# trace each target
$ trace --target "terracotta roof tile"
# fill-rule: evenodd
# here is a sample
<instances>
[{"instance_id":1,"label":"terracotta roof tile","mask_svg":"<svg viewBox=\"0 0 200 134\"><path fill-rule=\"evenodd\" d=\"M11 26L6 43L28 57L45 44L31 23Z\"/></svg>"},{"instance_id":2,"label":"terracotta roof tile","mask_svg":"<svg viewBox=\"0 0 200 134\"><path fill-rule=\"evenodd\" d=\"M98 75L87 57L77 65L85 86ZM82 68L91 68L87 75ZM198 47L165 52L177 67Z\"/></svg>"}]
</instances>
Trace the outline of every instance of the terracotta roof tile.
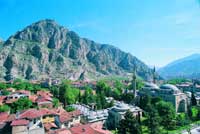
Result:
<instances>
[{"instance_id":1,"label":"terracotta roof tile","mask_svg":"<svg viewBox=\"0 0 200 134\"><path fill-rule=\"evenodd\" d=\"M5 102L6 98L6 96L0 96L0 105L1 105Z\"/></svg>"},{"instance_id":2,"label":"terracotta roof tile","mask_svg":"<svg viewBox=\"0 0 200 134\"><path fill-rule=\"evenodd\" d=\"M38 97L37 95L30 95L29 98L32 102L36 102L36 101Z\"/></svg>"},{"instance_id":3,"label":"terracotta roof tile","mask_svg":"<svg viewBox=\"0 0 200 134\"><path fill-rule=\"evenodd\" d=\"M1 112L0 115L0 122L6 122L9 116L10 115L6 112Z\"/></svg>"},{"instance_id":4,"label":"terracotta roof tile","mask_svg":"<svg viewBox=\"0 0 200 134\"><path fill-rule=\"evenodd\" d=\"M15 114L11 114L11 116L10 114L7 120L7 122L10 122L16 119L16 115Z\"/></svg>"},{"instance_id":5,"label":"terracotta roof tile","mask_svg":"<svg viewBox=\"0 0 200 134\"><path fill-rule=\"evenodd\" d=\"M87 124L83 125L75 126L71 128L70 129L72 133L73 134L112 134L111 132L107 130L103 130L102 127L102 123L94 123L90 124Z\"/></svg>"},{"instance_id":6,"label":"terracotta roof tile","mask_svg":"<svg viewBox=\"0 0 200 134\"><path fill-rule=\"evenodd\" d=\"M12 121L11 126L24 126L28 125L29 121L24 119L19 119L21 120L16 120Z\"/></svg>"},{"instance_id":7,"label":"terracotta roof tile","mask_svg":"<svg viewBox=\"0 0 200 134\"><path fill-rule=\"evenodd\" d=\"M70 129L72 133L73 134L95 134L95 132L90 126L90 124L88 124L84 125L77 126L70 128Z\"/></svg>"},{"instance_id":8,"label":"terracotta roof tile","mask_svg":"<svg viewBox=\"0 0 200 134\"><path fill-rule=\"evenodd\" d=\"M45 123L44 126L46 131L48 131L52 128L58 128L58 126L54 123Z\"/></svg>"},{"instance_id":9,"label":"terracotta roof tile","mask_svg":"<svg viewBox=\"0 0 200 134\"><path fill-rule=\"evenodd\" d=\"M52 110L50 110L46 108L43 108L39 110L39 111L42 116L49 115L59 115L57 113Z\"/></svg>"},{"instance_id":10,"label":"terracotta roof tile","mask_svg":"<svg viewBox=\"0 0 200 134\"><path fill-rule=\"evenodd\" d=\"M24 111L19 115L20 120L21 119L25 119L25 118L29 119L33 119L36 118L41 117L41 114L38 110L34 109L29 109Z\"/></svg>"},{"instance_id":11,"label":"terracotta roof tile","mask_svg":"<svg viewBox=\"0 0 200 134\"><path fill-rule=\"evenodd\" d=\"M48 134L72 134L70 131L65 128L61 129L58 129L48 132Z\"/></svg>"}]
</instances>

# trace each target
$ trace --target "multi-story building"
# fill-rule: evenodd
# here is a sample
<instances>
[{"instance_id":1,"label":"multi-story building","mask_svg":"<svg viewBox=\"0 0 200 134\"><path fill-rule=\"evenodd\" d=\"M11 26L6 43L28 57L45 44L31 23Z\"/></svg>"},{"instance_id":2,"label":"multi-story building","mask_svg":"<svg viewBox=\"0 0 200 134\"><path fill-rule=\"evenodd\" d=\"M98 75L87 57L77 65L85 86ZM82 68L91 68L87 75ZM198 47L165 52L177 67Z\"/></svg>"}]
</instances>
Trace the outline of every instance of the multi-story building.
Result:
<instances>
[{"instance_id":1,"label":"multi-story building","mask_svg":"<svg viewBox=\"0 0 200 134\"><path fill-rule=\"evenodd\" d=\"M146 83L144 87L139 91L139 96L145 95L145 94L156 97L160 97L165 101L170 102L174 105L176 112L186 112L187 110L188 99L186 94L184 93L179 89L175 86L170 84L165 84L160 86L160 87L153 83Z\"/></svg>"}]
</instances>

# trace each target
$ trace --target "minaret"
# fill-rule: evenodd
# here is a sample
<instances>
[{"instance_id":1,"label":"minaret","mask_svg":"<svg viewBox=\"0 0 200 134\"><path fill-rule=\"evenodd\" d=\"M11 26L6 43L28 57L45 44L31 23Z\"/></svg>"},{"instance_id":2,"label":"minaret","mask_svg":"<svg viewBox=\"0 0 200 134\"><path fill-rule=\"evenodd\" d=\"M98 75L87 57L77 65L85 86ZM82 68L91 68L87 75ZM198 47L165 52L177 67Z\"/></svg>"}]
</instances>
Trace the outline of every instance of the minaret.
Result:
<instances>
[{"instance_id":1,"label":"minaret","mask_svg":"<svg viewBox=\"0 0 200 134\"><path fill-rule=\"evenodd\" d=\"M196 83L195 79L192 79L192 92L195 92L196 88Z\"/></svg>"},{"instance_id":2,"label":"minaret","mask_svg":"<svg viewBox=\"0 0 200 134\"><path fill-rule=\"evenodd\" d=\"M156 84L156 70L154 65L153 72L153 83Z\"/></svg>"},{"instance_id":3,"label":"minaret","mask_svg":"<svg viewBox=\"0 0 200 134\"><path fill-rule=\"evenodd\" d=\"M132 79L132 87L135 98L136 96L136 67L134 67Z\"/></svg>"}]
</instances>

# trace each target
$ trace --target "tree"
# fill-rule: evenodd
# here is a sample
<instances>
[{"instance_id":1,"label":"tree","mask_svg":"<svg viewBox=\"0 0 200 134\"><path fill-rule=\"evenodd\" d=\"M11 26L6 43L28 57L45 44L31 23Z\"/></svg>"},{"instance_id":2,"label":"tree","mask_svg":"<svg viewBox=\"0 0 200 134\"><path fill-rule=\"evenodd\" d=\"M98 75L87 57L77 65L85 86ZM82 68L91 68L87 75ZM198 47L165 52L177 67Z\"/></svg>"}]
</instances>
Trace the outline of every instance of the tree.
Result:
<instances>
[{"instance_id":1,"label":"tree","mask_svg":"<svg viewBox=\"0 0 200 134\"><path fill-rule=\"evenodd\" d=\"M75 110L75 108L71 106L67 106L66 109L67 112L71 112Z\"/></svg>"},{"instance_id":2,"label":"tree","mask_svg":"<svg viewBox=\"0 0 200 134\"><path fill-rule=\"evenodd\" d=\"M176 118L176 124L179 126L184 126L190 124L190 121L188 115L184 113L181 113L177 115Z\"/></svg>"},{"instance_id":3,"label":"tree","mask_svg":"<svg viewBox=\"0 0 200 134\"><path fill-rule=\"evenodd\" d=\"M160 124L161 120L158 114L158 111L152 106L150 106L148 111L147 120L147 125L149 129L149 134L160 134Z\"/></svg>"},{"instance_id":4,"label":"tree","mask_svg":"<svg viewBox=\"0 0 200 134\"><path fill-rule=\"evenodd\" d=\"M95 99L91 88L90 87L86 87L85 91L82 97L81 98L81 102L87 105L91 103L94 103L95 101Z\"/></svg>"},{"instance_id":5,"label":"tree","mask_svg":"<svg viewBox=\"0 0 200 134\"><path fill-rule=\"evenodd\" d=\"M0 108L0 112L8 112L10 109L11 108L7 105L1 105Z\"/></svg>"},{"instance_id":6,"label":"tree","mask_svg":"<svg viewBox=\"0 0 200 134\"><path fill-rule=\"evenodd\" d=\"M70 82L71 81L66 81L64 82L63 82L60 88L59 96L59 100L64 104L64 108L68 103L68 105L73 104L77 102L79 98L79 91L80 93L79 89L73 88L71 87Z\"/></svg>"},{"instance_id":7,"label":"tree","mask_svg":"<svg viewBox=\"0 0 200 134\"><path fill-rule=\"evenodd\" d=\"M8 90L4 89L2 91L2 95L9 95L10 93Z\"/></svg>"},{"instance_id":8,"label":"tree","mask_svg":"<svg viewBox=\"0 0 200 134\"><path fill-rule=\"evenodd\" d=\"M117 88L114 88L112 93L112 97L116 100L120 100L121 95L121 91Z\"/></svg>"},{"instance_id":9,"label":"tree","mask_svg":"<svg viewBox=\"0 0 200 134\"><path fill-rule=\"evenodd\" d=\"M32 105L32 101L27 98L21 98L11 104L11 111L12 113L16 113L17 111L26 110L24 109L29 109Z\"/></svg>"},{"instance_id":10,"label":"tree","mask_svg":"<svg viewBox=\"0 0 200 134\"><path fill-rule=\"evenodd\" d=\"M54 108L58 108L59 104L59 100L57 98L53 98L53 106Z\"/></svg>"},{"instance_id":11,"label":"tree","mask_svg":"<svg viewBox=\"0 0 200 134\"><path fill-rule=\"evenodd\" d=\"M145 96L141 96L139 102L139 107L143 109L144 110L149 110L147 108L148 104L149 106L151 102L151 99L149 95L143 95Z\"/></svg>"},{"instance_id":12,"label":"tree","mask_svg":"<svg viewBox=\"0 0 200 134\"><path fill-rule=\"evenodd\" d=\"M127 111L125 115L124 119L123 119L120 121L118 129L120 134L141 134L141 128L140 124L139 124L137 119L134 117L132 112L128 111Z\"/></svg>"},{"instance_id":13,"label":"tree","mask_svg":"<svg viewBox=\"0 0 200 134\"><path fill-rule=\"evenodd\" d=\"M194 92L192 92L191 99L191 104L192 106L196 106L197 104L196 98L195 97Z\"/></svg>"},{"instance_id":14,"label":"tree","mask_svg":"<svg viewBox=\"0 0 200 134\"><path fill-rule=\"evenodd\" d=\"M198 107L194 106L193 106L189 108L188 111L188 115L190 119L194 121L198 119L198 114L200 111Z\"/></svg>"},{"instance_id":15,"label":"tree","mask_svg":"<svg viewBox=\"0 0 200 134\"><path fill-rule=\"evenodd\" d=\"M124 88L124 85L118 80L116 80L115 83L114 87L121 93L119 94L121 94Z\"/></svg>"},{"instance_id":16,"label":"tree","mask_svg":"<svg viewBox=\"0 0 200 134\"><path fill-rule=\"evenodd\" d=\"M125 93L127 94L122 94L121 99L122 100L126 103L131 103L134 99L135 97L133 93Z\"/></svg>"},{"instance_id":17,"label":"tree","mask_svg":"<svg viewBox=\"0 0 200 134\"><path fill-rule=\"evenodd\" d=\"M175 115L175 110L172 104L168 102L161 101L156 104L156 108L158 111L159 115L161 118L161 123L165 128L169 130L169 129L173 129L175 126L175 117L176 113Z\"/></svg>"},{"instance_id":18,"label":"tree","mask_svg":"<svg viewBox=\"0 0 200 134\"><path fill-rule=\"evenodd\" d=\"M152 97L151 100L151 104L153 105L157 105L155 104L159 102L162 101L162 98L158 97Z\"/></svg>"},{"instance_id":19,"label":"tree","mask_svg":"<svg viewBox=\"0 0 200 134\"><path fill-rule=\"evenodd\" d=\"M5 83L0 83L0 89L6 89L7 87Z\"/></svg>"},{"instance_id":20,"label":"tree","mask_svg":"<svg viewBox=\"0 0 200 134\"><path fill-rule=\"evenodd\" d=\"M98 83L97 81L96 90L97 95L99 93L103 93L105 96L110 97L112 95L112 91L110 87L103 81L99 81Z\"/></svg>"}]
</instances>

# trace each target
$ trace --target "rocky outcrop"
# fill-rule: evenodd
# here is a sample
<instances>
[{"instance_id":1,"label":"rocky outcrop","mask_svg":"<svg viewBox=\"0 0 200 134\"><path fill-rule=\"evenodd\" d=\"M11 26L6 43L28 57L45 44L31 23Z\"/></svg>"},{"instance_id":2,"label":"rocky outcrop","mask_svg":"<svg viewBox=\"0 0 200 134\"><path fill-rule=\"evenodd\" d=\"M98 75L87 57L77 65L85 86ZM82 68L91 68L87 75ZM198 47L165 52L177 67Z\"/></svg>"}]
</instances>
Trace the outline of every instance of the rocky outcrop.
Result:
<instances>
[{"instance_id":1,"label":"rocky outcrop","mask_svg":"<svg viewBox=\"0 0 200 134\"><path fill-rule=\"evenodd\" d=\"M115 47L110 45L97 43L91 40L79 37L76 33L65 28L59 25L53 20L42 20L31 25L27 27L23 30L18 32L3 43L3 47L1 47L0 52L0 78L4 79L9 80L13 78L36 79L54 78L57 79L70 79L75 80L79 79L84 80L92 80L97 79L108 76L129 77L130 73L132 73L133 68L136 67L137 69L137 74L141 77L145 79L149 79L152 74L152 70L137 58L128 53L126 53Z\"/></svg>"}]
</instances>

